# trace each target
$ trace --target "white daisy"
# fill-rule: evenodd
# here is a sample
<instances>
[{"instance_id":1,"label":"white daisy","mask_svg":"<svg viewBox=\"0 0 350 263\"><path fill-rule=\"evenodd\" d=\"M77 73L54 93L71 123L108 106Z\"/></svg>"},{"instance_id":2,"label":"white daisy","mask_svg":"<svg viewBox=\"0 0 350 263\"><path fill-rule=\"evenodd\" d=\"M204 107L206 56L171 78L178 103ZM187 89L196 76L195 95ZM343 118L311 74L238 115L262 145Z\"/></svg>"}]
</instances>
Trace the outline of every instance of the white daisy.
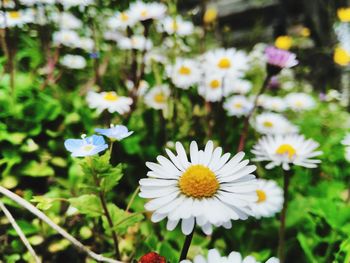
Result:
<instances>
[{"instance_id":1,"label":"white daisy","mask_svg":"<svg viewBox=\"0 0 350 263\"><path fill-rule=\"evenodd\" d=\"M223 106L224 108L227 112L228 116L235 116L239 117L243 116L247 116L253 107L253 103L244 96L238 95L237 95L227 98Z\"/></svg>"},{"instance_id":2,"label":"white daisy","mask_svg":"<svg viewBox=\"0 0 350 263\"><path fill-rule=\"evenodd\" d=\"M194 28L194 26L192 22L188 21L184 21L181 16L176 16L175 18L173 17L167 17L161 20L160 23L161 23L157 28L159 32L165 32L170 35L177 34L175 35L181 36L185 36L193 34Z\"/></svg>"},{"instance_id":3,"label":"white daisy","mask_svg":"<svg viewBox=\"0 0 350 263\"><path fill-rule=\"evenodd\" d=\"M231 93L245 94L249 92L252 88L252 84L250 81L242 79L240 79L234 76L226 76L224 79L224 96L227 96L233 94Z\"/></svg>"},{"instance_id":4,"label":"white daisy","mask_svg":"<svg viewBox=\"0 0 350 263\"><path fill-rule=\"evenodd\" d=\"M167 102L170 95L170 90L168 86L166 85L160 85L162 86L157 86L148 91L144 98L145 104L152 108L159 110L162 109L162 110L166 109L167 105Z\"/></svg>"},{"instance_id":5,"label":"white daisy","mask_svg":"<svg viewBox=\"0 0 350 263\"><path fill-rule=\"evenodd\" d=\"M294 111L310 110L311 109L315 107L315 100L309 95L305 93L289 93L285 98L286 101L289 107Z\"/></svg>"},{"instance_id":6,"label":"white daisy","mask_svg":"<svg viewBox=\"0 0 350 263\"><path fill-rule=\"evenodd\" d=\"M176 87L183 89L187 89L193 85L197 84L199 81L201 77L201 72L199 68L199 64L195 60L191 59L188 59L180 58L176 60L175 65L167 67L167 73Z\"/></svg>"},{"instance_id":7,"label":"white daisy","mask_svg":"<svg viewBox=\"0 0 350 263\"><path fill-rule=\"evenodd\" d=\"M254 217L258 218L265 217L271 217L275 214L281 211L283 204L283 191L281 187L279 187L275 181L271 180L258 179L258 187L256 191L258 196L257 202L251 204L251 208L254 214Z\"/></svg>"},{"instance_id":8,"label":"white daisy","mask_svg":"<svg viewBox=\"0 0 350 263\"><path fill-rule=\"evenodd\" d=\"M75 69L81 69L85 68L87 63L86 62L85 58L79 55L72 55L68 54L64 56L63 57L60 61L60 63L64 66L68 68Z\"/></svg>"},{"instance_id":9,"label":"white daisy","mask_svg":"<svg viewBox=\"0 0 350 263\"><path fill-rule=\"evenodd\" d=\"M219 101L222 99L223 95L223 78L222 73L212 73L214 74L206 75L204 81L199 85L198 89L198 93L207 101L214 102Z\"/></svg>"},{"instance_id":10,"label":"white daisy","mask_svg":"<svg viewBox=\"0 0 350 263\"><path fill-rule=\"evenodd\" d=\"M218 250L216 249L210 249L208 252L207 258L201 255L197 255L193 260L194 261L187 260L183 260L179 263L233 263L260 263L252 256L248 256L244 258L243 257L240 253L235 251L231 252L228 256L221 256ZM273 257L269 259L264 263L279 263L279 259Z\"/></svg>"},{"instance_id":11,"label":"white daisy","mask_svg":"<svg viewBox=\"0 0 350 263\"><path fill-rule=\"evenodd\" d=\"M137 95L139 96L143 96L145 95L149 88L149 83L147 81L143 80L141 80L137 89ZM134 82L130 80L126 80L125 83L125 84L127 88L130 92L135 88Z\"/></svg>"},{"instance_id":12,"label":"white daisy","mask_svg":"<svg viewBox=\"0 0 350 263\"><path fill-rule=\"evenodd\" d=\"M147 174L149 178L140 180L141 191L139 195L143 198L152 199L145 206L146 210L154 212L150 220L156 223L168 217L167 230L173 230L181 220L181 228L184 235L189 235L193 230L195 223L201 227L205 233L210 233L213 225L231 227L231 220L246 219L250 213L249 204L257 200L255 177L252 173L257 168L253 165L248 165L249 161L243 159L244 153L240 152L231 159L229 153L222 155L222 147L214 148L213 141L208 141L204 150L198 150L197 143L193 141L190 145L190 159L189 161L184 148L180 142L175 143L177 155L166 149L169 159L163 156L157 156L158 163L147 162L146 166L151 170Z\"/></svg>"},{"instance_id":13,"label":"white daisy","mask_svg":"<svg viewBox=\"0 0 350 263\"><path fill-rule=\"evenodd\" d=\"M151 19L159 19L163 18L166 12L166 6L163 4L155 2L151 3L145 3L141 1L138 1L131 4L129 10L130 16L131 16L140 21L143 21Z\"/></svg>"},{"instance_id":14,"label":"white daisy","mask_svg":"<svg viewBox=\"0 0 350 263\"><path fill-rule=\"evenodd\" d=\"M276 166L280 166L281 165L284 170L290 170L290 164L292 164L309 168L315 168L321 161L317 159L313 159L311 158L316 157L322 154L322 152L316 150L320 144L311 139L305 139L304 135L294 134L290 134L286 135L269 135L265 136L259 140L257 144L253 147L252 151L256 156L255 161L268 161L269 163L265 166L267 169L271 169Z\"/></svg>"},{"instance_id":15,"label":"white daisy","mask_svg":"<svg viewBox=\"0 0 350 263\"><path fill-rule=\"evenodd\" d=\"M253 126L259 133L266 134L281 134L294 133L298 132L298 127L294 125L290 122L283 116L279 114L270 112L266 112L256 116L254 121Z\"/></svg>"},{"instance_id":16,"label":"white daisy","mask_svg":"<svg viewBox=\"0 0 350 263\"><path fill-rule=\"evenodd\" d=\"M151 40L150 39L146 39L144 36L140 35L134 35L130 37L132 38L124 37L120 38L118 42L119 47L122 49L131 50L129 49L144 50L150 50L153 46L153 44Z\"/></svg>"},{"instance_id":17,"label":"white daisy","mask_svg":"<svg viewBox=\"0 0 350 263\"><path fill-rule=\"evenodd\" d=\"M284 98L282 98L275 96L276 97L268 96L264 96L266 97L262 98L262 107L266 109L267 110L278 112L282 112L286 110L288 106ZM260 97L259 98L260 100Z\"/></svg>"},{"instance_id":18,"label":"white daisy","mask_svg":"<svg viewBox=\"0 0 350 263\"><path fill-rule=\"evenodd\" d=\"M136 17L131 15L129 10L128 10L121 12L117 12L114 16L109 18L107 21L107 23L108 27L114 30L119 29L127 29L125 28L134 26L137 21Z\"/></svg>"},{"instance_id":19,"label":"white daisy","mask_svg":"<svg viewBox=\"0 0 350 263\"><path fill-rule=\"evenodd\" d=\"M119 114L123 114L128 112L130 111L130 107L132 103L133 102L131 98L117 95L115 91L97 93L97 92L90 91L87 95L87 101L89 105L90 108L92 108L96 109L100 113L105 110L107 110L111 113L118 112Z\"/></svg>"},{"instance_id":20,"label":"white daisy","mask_svg":"<svg viewBox=\"0 0 350 263\"><path fill-rule=\"evenodd\" d=\"M51 14L51 19L63 30L67 30L78 29L82 27L82 21L76 17L72 14L68 12L63 12L61 13L55 12Z\"/></svg>"},{"instance_id":21,"label":"white daisy","mask_svg":"<svg viewBox=\"0 0 350 263\"><path fill-rule=\"evenodd\" d=\"M53 43L56 45L62 45L60 44L70 47L76 47L76 44L79 42L80 38L78 34L75 31L71 30L62 30L53 33Z\"/></svg>"},{"instance_id":22,"label":"white daisy","mask_svg":"<svg viewBox=\"0 0 350 263\"><path fill-rule=\"evenodd\" d=\"M225 49L221 48L216 50L208 51L204 56L204 63L203 67L204 71L210 72L213 70L217 70L231 76L241 76L248 68L248 60L247 56L243 51L239 51L234 48Z\"/></svg>"},{"instance_id":23,"label":"white daisy","mask_svg":"<svg viewBox=\"0 0 350 263\"><path fill-rule=\"evenodd\" d=\"M95 47L94 41L93 39L86 37L81 37L77 43L76 42L76 47L79 48L80 48L86 51L91 52L94 50L94 45Z\"/></svg>"},{"instance_id":24,"label":"white daisy","mask_svg":"<svg viewBox=\"0 0 350 263\"><path fill-rule=\"evenodd\" d=\"M90 5L94 3L94 0L58 0L58 2L60 2L64 7L65 8L69 8L75 6L79 6L84 7Z\"/></svg>"},{"instance_id":25,"label":"white daisy","mask_svg":"<svg viewBox=\"0 0 350 263\"><path fill-rule=\"evenodd\" d=\"M34 21L34 13L29 9L25 9L27 10L9 11L5 12L5 16L3 12L4 11L0 11L0 28L5 28L5 27L9 28L14 27L21 27L25 24L30 23Z\"/></svg>"}]
</instances>

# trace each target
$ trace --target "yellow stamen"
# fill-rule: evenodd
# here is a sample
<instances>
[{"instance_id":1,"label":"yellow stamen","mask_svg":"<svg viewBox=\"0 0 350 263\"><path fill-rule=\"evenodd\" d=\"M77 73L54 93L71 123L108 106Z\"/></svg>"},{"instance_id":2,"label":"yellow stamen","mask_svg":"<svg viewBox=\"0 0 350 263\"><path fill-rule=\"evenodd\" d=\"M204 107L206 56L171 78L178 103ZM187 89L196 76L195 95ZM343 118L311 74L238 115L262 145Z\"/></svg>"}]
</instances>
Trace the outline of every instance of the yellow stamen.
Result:
<instances>
[{"instance_id":1,"label":"yellow stamen","mask_svg":"<svg viewBox=\"0 0 350 263\"><path fill-rule=\"evenodd\" d=\"M119 98L116 94L115 92L108 92L104 95L104 99L108 101L117 101Z\"/></svg>"},{"instance_id":2,"label":"yellow stamen","mask_svg":"<svg viewBox=\"0 0 350 263\"><path fill-rule=\"evenodd\" d=\"M211 7L209 8L205 11L203 19L204 23L208 24L212 23L216 20L218 13L217 9L215 7Z\"/></svg>"},{"instance_id":3,"label":"yellow stamen","mask_svg":"<svg viewBox=\"0 0 350 263\"><path fill-rule=\"evenodd\" d=\"M17 11L12 11L8 12L10 18L15 19L17 19L21 17L21 13Z\"/></svg>"},{"instance_id":4,"label":"yellow stamen","mask_svg":"<svg viewBox=\"0 0 350 263\"><path fill-rule=\"evenodd\" d=\"M231 67L231 63L229 59L225 57L223 58L221 58L218 63L218 67L223 68L221 69L226 69Z\"/></svg>"},{"instance_id":5,"label":"yellow stamen","mask_svg":"<svg viewBox=\"0 0 350 263\"><path fill-rule=\"evenodd\" d=\"M267 197L265 192L261 190L256 190L256 191L258 198L257 203L260 203L265 201Z\"/></svg>"},{"instance_id":6,"label":"yellow stamen","mask_svg":"<svg viewBox=\"0 0 350 263\"><path fill-rule=\"evenodd\" d=\"M234 104L233 107L237 109L242 109L243 108L243 104L238 102Z\"/></svg>"},{"instance_id":7,"label":"yellow stamen","mask_svg":"<svg viewBox=\"0 0 350 263\"><path fill-rule=\"evenodd\" d=\"M263 126L265 126L265 127L269 128L273 127L273 123L269 121L265 121L264 123L263 121Z\"/></svg>"},{"instance_id":8,"label":"yellow stamen","mask_svg":"<svg viewBox=\"0 0 350 263\"><path fill-rule=\"evenodd\" d=\"M179 180L179 187L182 193L189 197L198 198L205 198L214 196L219 188L219 183L214 173L208 168L202 165L192 165L183 173Z\"/></svg>"},{"instance_id":9,"label":"yellow stamen","mask_svg":"<svg viewBox=\"0 0 350 263\"><path fill-rule=\"evenodd\" d=\"M216 89L220 87L220 81L218 80L213 80L210 82L210 86L212 89Z\"/></svg>"},{"instance_id":10,"label":"yellow stamen","mask_svg":"<svg viewBox=\"0 0 350 263\"><path fill-rule=\"evenodd\" d=\"M143 17L146 17L148 14L147 10L143 10L141 13L142 18Z\"/></svg>"},{"instance_id":11,"label":"yellow stamen","mask_svg":"<svg viewBox=\"0 0 350 263\"><path fill-rule=\"evenodd\" d=\"M83 147L83 151L87 152L91 151L94 147L93 145L86 145L84 146Z\"/></svg>"},{"instance_id":12,"label":"yellow stamen","mask_svg":"<svg viewBox=\"0 0 350 263\"><path fill-rule=\"evenodd\" d=\"M173 20L171 27L172 27L173 31L177 31L178 29L178 22L177 24L176 20Z\"/></svg>"},{"instance_id":13,"label":"yellow stamen","mask_svg":"<svg viewBox=\"0 0 350 263\"><path fill-rule=\"evenodd\" d=\"M338 47L335 50L333 58L334 62L342 66L347 66L350 62L350 55L345 49Z\"/></svg>"},{"instance_id":14,"label":"yellow stamen","mask_svg":"<svg viewBox=\"0 0 350 263\"><path fill-rule=\"evenodd\" d=\"M280 145L276 151L276 154L283 155L288 155L288 158L291 159L296 155L296 151L294 147L289 144L284 144Z\"/></svg>"},{"instance_id":15,"label":"yellow stamen","mask_svg":"<svg viewBox=\"0 0 350 263\"><path fill-rule=\"evenodd\" d=\"M190 68L185 66L181 66L179 70L178 69L179 74L183 75L187 75L191 74L191 70Z\"/></svg>"},{"instance_id":16,"label":"yellow stamen","mask_svg":"<svg viewBox=\"0 0 350 263\"><path fill-rule=\"evenodd\" d=\"M154 96L154 101L158 103L164 103L166 100L164 95L162 92L157 94Z\"/></svg>"},{"instance_id":17,"label":"yellow stamen","mask_svg":"<svg viewBox=\"0 0 350 263\"><path fill-rule=\"evenodd\" d=\"M124 12L120 13L120 16L121 20L125 22L129 20L129 16Z\"/></svg>"},{"instance_id":18,"label":"yellow stamen","mask_svg":"<svg viewBox=\"0 0 350 263\"><path fill-rule=\"evenodd\" d=\"M295 105L299 108L304 106L304 103L301 101L297 101L296 100Z\"/></svg>"}]
</instances>

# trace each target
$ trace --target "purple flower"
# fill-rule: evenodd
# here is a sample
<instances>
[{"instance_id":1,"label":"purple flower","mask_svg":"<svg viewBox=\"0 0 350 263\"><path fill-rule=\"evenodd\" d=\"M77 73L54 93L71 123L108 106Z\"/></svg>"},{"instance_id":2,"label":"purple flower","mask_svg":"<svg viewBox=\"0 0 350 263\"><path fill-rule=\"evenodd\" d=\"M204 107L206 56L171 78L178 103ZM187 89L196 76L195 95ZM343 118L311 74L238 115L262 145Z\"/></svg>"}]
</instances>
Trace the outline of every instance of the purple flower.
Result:
<instances>
[{"instance_id":1,"label":"purple flower","mask_svg":"<svg viewBox=\"0 0 350 263\"><path fill-rule=\"evenodd\" d=\"M290 68L297 65L298 61L295 54L290 52L286 50L282 50L272 46L270 46L265 49L265 55L267 59L267 63L271 66L276 67L280 69L286 68Z\"/></svg>"}]
</instances>

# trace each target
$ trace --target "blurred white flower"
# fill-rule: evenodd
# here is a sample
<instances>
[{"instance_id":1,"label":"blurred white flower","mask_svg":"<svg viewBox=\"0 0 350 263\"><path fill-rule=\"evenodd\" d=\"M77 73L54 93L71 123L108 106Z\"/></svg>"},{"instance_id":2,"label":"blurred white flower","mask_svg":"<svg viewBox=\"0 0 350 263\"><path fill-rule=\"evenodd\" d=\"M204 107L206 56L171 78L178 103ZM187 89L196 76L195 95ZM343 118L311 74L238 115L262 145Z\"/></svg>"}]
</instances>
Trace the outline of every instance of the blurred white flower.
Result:
<instances>
[{"instance_id":1,"label":"blurred white flower","mask_svg":"<svg viewBox=\"0 0 350 263\"><path fill-rule=\"evenodd\" d=\"M61 60L60 61L61 65L62 65L68 68L75 69L81 69L85 68L87 63L86 62L85 58L79 55L72 55L68 54L64 56L63 56Z\"/></svg>"},{"instance_id":2,"label":"blurred white flower","mask_svg":"<svg viewBox=\"0 0 350 263\"><path fill-rule=\"evenodd\" d=\"M165 5L161 3L154 2L150 3L145 3L141 1L136 1L138 2L135 2L130 5L129 12L130 16L137 20L142 21L144 21L150 19L160 19L164 17L166 13L167 10Z\"/></svg>"},{"instance_id":3,"label":"blurred white flower","mask_svg":"<svg viewBox=\"0 0 350 263\"><path fill-rule=\"evenodd\" d=\"M130 111L130 107L132 103L133 102L131 98L117 95L115 91L97 93L97 92L90 91L87 95L87 101L90 108L92 108L96 109L100 113L104 111L105 110L107 110L111 113L118 112L116 113L122 114L126 113Z\"/></svg>"},{"instance_id":4,"label":"blurred white flower","mask_svg":"<svg viewBox=\"0 0 350 263\"><path fill-rule=\"evenodd\" d=\"M161 20L160 23L157 28L159 32L165 32L170 35L177 34L175 35L182 36L186 36L192 34L194 30L194 26L192 22L188 21L185 21L179 16L174 17L167 17Z\"/></svg>"},{"instance_id":5,"label":"blurred white flower","mask_svg":"<svg viewBox=\"0 0 350 263\"><path fill-rule=\"evenodd\" d=\"M207 101L213 102L220 101L223 97L223 77L222 73L214 72L211 74L207 74L204 79L200 84L198 87L198 93Z\"/></svg>"},{"instance_id":6,"label":"blurred white flower","mask_svg":"<svg viewBox=\"0 0 350 263\"><path fill-rule=\"evenodd\" d=\"M250 81L242 79L232 76L226 76L224 79L224 96L227 96L233 94L231 93L235 93L242 94L243 95L248 93L252 88L252 84Z\"/></svg>"},{"instance_id":7,"label":"blurred white flower","mask_svg":"<svg viewBox=\"0 0 350 263\"><path fill-rule=\"evenodd\" d=\"M108 19L107 22L108 27L114 30L121 29L127 29L125 28L134 26L137 21L137 19L136 17L131 15L129 10L125 10L127 11L119 12L118 12L113 16Z\"/></svg>"},{"instance_id":8,"label":"blurred white flower","mask_svg":"<svg viewBox=\"0 0 350 263\"><path fill-rule=\"evenodd\" d=\"M175 65L171 66L170 65L166 68L168 76L169 76L176 87L183 89L187 89L192 86L198 83L201 77L201 72L199 68L199 65L197 61L192 59L179 58L177 59L176 60Z\"/></svg>"},{"instance_id":9,"label":"blurred white flower","mask_svg":"<svg viewBox=\"0 0 350 263\"><path fill-rule=\"evenodd\" d=\"M223 106L224 108L227 112L228 116L234 116L238 117L247 116L253 107L253 103L244 96L240 95L235 95L226 99L224 104Z\"/></svg>"},{"instance_id":10,"label":"blurred white flower","mask_svg":"<svg viewBox=\"0 0 350 263\"><path fill-rule=\"evenodd\" d=\"M60 29L65 30L69 30L82 28L83 24L81 20L76 17L72 14L68 12L63 12L61 13L55 12L51 14L51 19L57 24Z\"/></svg>"},{"instance_id":11,"label":"blurred white flower","mask_svg":"<svg viewBox=\"0 0 350 263\"><path fill-rule=\"evenodd\" d=\"M315 100L309 95L305 93L289 93L285 98L287 105L288 103L289 108L295 111L309 110L315 107Z\"/></svg>"},{"instance_id":12,"label":"blurred white flower","mask_svg":"<svg viewBox=\"0 0 350 263\"><path fill-rule=\"evenodd\" d=\"M266 112L256 116L253 122L253 126L259 133L266 134L283 134L294 133L298 132L298 127L294 125L283 116L279 114L270 112Z\"/></svg>"},{"instance_id":13,"label":"blurred white flower","mask_svg":"<svg viewBox=\"0 0 350 263\"><path fill-rule=\"evenodd\" d=\"M130 38L124 37L120 39L119 38L118 46L122 49L131 50L129 49L144 50L149 50L152 48L153 44L151 40L150 39L146 39L144 36L140 35L134 35Z\"/></svg>"},{"instance_id":14,"label":"blurred white flower","mask_svg":"<svg viewBox=\"0 0 350 263\"><path fill-rule=\"evenodd\" d=\"M286 110L288 106L284 98L281 98L276 96L274 97L270 96L266 96L262 98L262 102L261 103L262 107L266 109L267 110L278 112L282 112ZM260 100L260 97L259 98Z\"/></svg>"},{"instance_id":15,"label":"blurred white flower","mask_svg":"<svg viewBox=\"0 0 350 263\"><path fill-rule=\"evenodd\" d=\"M145 104L152 108L159 110L162 109L162 110L166 109L167 105L167 102L170 95L170 90L168 86L166 85L160 85L162 86L158 86L154 87L148 91L144 98L144 100Z\"/></svg>"},{"instance_id":16,"label":"blurred white flower","mask_svg":"<svg viewBox=\"0 0 350 263\"><path fill-rule=\"evenodd\" d=\"M79 36L75 31L71 30L59 30L61 31L54 32L53 35L53 43L56 45L62 45L60 44L70 47L76 47L76 44L80 41L80 37Z\"/></svg>"}]
</instances>

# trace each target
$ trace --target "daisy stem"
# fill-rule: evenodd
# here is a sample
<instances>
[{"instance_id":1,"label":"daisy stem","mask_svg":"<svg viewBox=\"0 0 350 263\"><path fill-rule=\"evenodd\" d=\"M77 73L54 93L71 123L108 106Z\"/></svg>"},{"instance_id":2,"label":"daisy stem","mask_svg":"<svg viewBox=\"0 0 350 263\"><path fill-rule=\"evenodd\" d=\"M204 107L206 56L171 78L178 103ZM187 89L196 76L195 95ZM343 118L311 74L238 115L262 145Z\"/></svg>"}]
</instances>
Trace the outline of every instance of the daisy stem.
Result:
<instances>
[{"instance_id":1,"label":"daisy stem","mask_svg":"<svg viewBox=\"0 0 350 263\"><path fill-rule=\"evenodd\" d=\"M183 247L181 251L181 253L179 261L180 263L181 261L186 259L192 240L194 233L195 227L194 225L192 232L188 235L186 236L185 241Z\"/></svg>"},{"instance_id":2,"label":"daisy stem","mask_svg":"<svg viewBox=\"0 0 350 263\"><path fill-rule=\"evenodd\" d=\"M269 74L265 77L265 79L262 85L262 86L254 100L253 104L253 108L251 110L245 118L243 126L243 129L240 137L239 144L237 151L238 152L242 151L244 149L246 141L246 139L248 135L249 121L251 117L254 113L257 107L259 97L266 91L268 84L272 76L273 75Z\"/></svg>"},{"instance_id":3,"label":"daisy stem","mask_svg":"<svg viewBox=\"0 0 350 263\"><path fill-rule=\"evenodd\" d=\"M282 211L280 217L279 239L278 256L280 260L280 263L284 263L285 259L285 227L286 217L288 205L288 191L290 180L291 175L292 175L290 171L284 171L284 182L283 186L284 194L284 201Z\"/></svg>"}]
</instances>

